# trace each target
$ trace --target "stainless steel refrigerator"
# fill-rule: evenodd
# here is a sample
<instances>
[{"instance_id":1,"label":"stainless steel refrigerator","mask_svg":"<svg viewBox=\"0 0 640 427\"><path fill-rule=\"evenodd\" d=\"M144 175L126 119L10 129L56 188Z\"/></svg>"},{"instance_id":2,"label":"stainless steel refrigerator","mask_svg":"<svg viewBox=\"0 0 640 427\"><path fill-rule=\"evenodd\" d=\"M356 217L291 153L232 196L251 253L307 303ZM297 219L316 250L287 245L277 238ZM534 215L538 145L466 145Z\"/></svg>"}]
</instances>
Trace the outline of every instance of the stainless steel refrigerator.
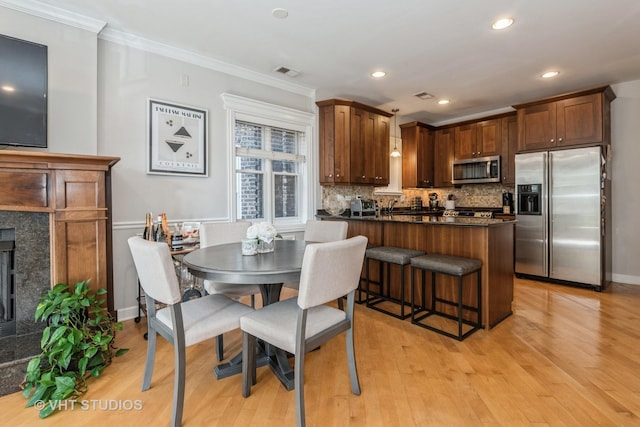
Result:
<instances>
[{"instance_id":1,"label":"stainless steel refrigerator","mask_svg":"<svg viewBox=\"0 0 640 427\"><path fill-rule=\"evenodd\" d=\"M604 247L605 241L605 162L600 146L556 151L521 154L515 156L516 174L516 252L515 271L517 275L528 275L593 287L600 291L604 285L605 267Z\"/></svg>"}]
</instances>

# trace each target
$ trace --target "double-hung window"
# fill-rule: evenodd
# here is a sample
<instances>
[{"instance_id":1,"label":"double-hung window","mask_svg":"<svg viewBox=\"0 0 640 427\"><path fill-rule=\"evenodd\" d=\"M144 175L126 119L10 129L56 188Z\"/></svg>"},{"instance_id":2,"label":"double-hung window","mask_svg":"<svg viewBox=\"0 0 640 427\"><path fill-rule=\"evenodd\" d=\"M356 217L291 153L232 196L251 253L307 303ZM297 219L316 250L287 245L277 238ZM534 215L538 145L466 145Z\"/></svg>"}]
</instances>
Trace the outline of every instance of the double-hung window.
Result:
<instances>
[{"instance_id":1,"label":"double-hung window","mask_svg":"<svg viewBox=\"0 0 640 427\"><path fill-rule=\"evenodd\" d=\"M282 226L300 224L306 221L309 202L308 151L313 119L311 114L224 94L225 106L231 111L229 125L233 129L231 133L234 175L232 187L235 217L256 222L265 221Z\"/></svg>"}]
</instances>

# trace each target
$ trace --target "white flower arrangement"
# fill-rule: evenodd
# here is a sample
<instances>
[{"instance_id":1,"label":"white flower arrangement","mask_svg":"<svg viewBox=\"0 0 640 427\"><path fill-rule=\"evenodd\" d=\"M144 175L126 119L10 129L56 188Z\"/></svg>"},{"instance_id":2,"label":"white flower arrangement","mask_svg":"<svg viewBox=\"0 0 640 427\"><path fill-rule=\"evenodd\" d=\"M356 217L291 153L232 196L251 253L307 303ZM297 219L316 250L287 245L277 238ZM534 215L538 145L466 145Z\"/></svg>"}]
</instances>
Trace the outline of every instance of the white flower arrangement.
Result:
<instances>
[{"instance_id":1,"label":"white flower arrangement","mask_svg":"<svg viewBox=\"0 0 640 427\"><path fill-rule=\"evenodd\" d=\"M259 241L264 241L270 243L276 238L281 238L276 229L272 224L266 222L262 222L250 226L247 231L246 236L249 239L256 239Z\"/></svg>"}]
</instances>

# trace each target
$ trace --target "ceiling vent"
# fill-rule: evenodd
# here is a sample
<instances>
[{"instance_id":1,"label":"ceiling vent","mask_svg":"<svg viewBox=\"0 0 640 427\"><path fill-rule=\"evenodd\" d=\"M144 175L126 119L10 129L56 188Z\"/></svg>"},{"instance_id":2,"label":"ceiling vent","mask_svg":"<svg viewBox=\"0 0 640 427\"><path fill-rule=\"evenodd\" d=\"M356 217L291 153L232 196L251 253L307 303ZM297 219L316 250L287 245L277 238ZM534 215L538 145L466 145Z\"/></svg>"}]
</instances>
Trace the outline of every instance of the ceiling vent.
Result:
<instances>
[{"instance_id":1,"label":"ceiling vent","mask_svg":"<svg viewBox=\"0 0 640 427\"><path fill-rule=\"evenodd\" d=\"M299 75L300 73L299 71L283 66L278 66L274 71L288 76L291 77L295 77Z\"/></svg>"},{"instance_id":2,"label":"ceiling vent","mask_svg":"<svg viewBox=\"0 0 640 427\"><path fill-rule=\"evenodd\" d=\"M425 91L421 91L423 92L419 92L412 95L415 96L421 99L426 100L430 99L434 97L434 95L430 94Z\"/></svg>"}]
</instances>

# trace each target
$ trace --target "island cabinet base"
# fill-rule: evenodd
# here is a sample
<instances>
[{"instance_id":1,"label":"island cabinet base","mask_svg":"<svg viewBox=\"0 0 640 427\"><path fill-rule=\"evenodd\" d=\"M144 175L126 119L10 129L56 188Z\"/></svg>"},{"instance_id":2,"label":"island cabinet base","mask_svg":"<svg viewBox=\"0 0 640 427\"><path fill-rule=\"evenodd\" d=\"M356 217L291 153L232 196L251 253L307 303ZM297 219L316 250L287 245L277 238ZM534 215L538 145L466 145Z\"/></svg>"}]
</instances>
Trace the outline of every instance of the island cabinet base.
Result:
<instances>
[{"instance_id":1,"label":"island cabinet base","mask_svg":"<svg viewBox=\"0 0 640 427\"><path fill-rule=\"evenodd\" d=\"M350 220L348 236L365 235L370 239L370 244L384 245L425 251L426 253L451 255L478 259L482 261L482 321L484 328L489 329L495 326L512 313L514 269L513 260L514 222L508 222L486 226L468 226L437 224ZM437 295L446 299L457 300L455 278L446 276L437 276ZM475 277L470 276L465 278L463 290L463 304L475 306L476 294ZM392 296L400 298L400 275L397 270L392 276ZM425 274L425 296L427 307L431 302L431 274ZM410 304L410 292L411 274L405 274L405 301ZM419 283L422 276L420 272L416 272L416 301L422 301ZM447 306L437 308L455 315L455 308ZM469 320L474 320L475 314L466 312L462 315ZM378 271L371 271L372 276L378 275ZM405 273L410 271L408 265Z\"/></svg>"}]
</instances>

